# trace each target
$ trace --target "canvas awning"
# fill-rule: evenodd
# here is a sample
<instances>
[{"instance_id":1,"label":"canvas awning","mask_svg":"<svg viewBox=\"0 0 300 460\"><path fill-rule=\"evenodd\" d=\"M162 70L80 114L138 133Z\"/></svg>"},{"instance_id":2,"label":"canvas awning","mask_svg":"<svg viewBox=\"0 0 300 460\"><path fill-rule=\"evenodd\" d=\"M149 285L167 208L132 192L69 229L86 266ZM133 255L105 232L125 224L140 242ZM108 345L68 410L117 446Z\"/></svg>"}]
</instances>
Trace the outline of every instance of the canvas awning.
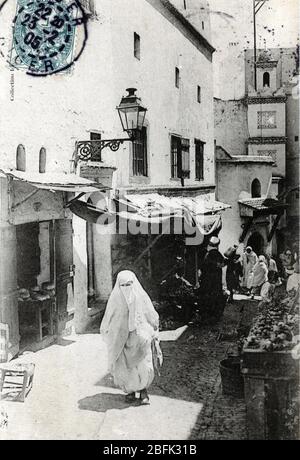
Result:
<instances>
[{"instance_id":1,"label":"canvas awning","mask_svg":"<svg viewBox=\"0 0 300 460\"><path fill-rule=\"evenodd\" d=\"M123 224L127 222L139 225L144 228L155 226L163 226L171 221L174 229L174 222L181 222L184 220L189 227L197 228L202 235L208 235L219 229L222 224L221 211L228 209L230 206L214 200L208 195L196 197L169 197L157 194L150 194L146 195L127 195L122 199L115 200L116 204L116 211L111 211L100 208L92 204L77 200L71 203L70 209L74 214L90 223L101 225L105 225L116 223L116 232L125 228Z\"/></svg>"},{"instance_id":2,"label":"canvas awning","mask_svg":"<svg viewBox=\"0 0 300 460\"><path fill-rule=\"evenodd\" d=\"M73 193L90 193L108 190L110 188L103 185L80 177L74 174L54 173L46 173L42 174L33 172L23 172L12 169L1 168L0 172L11 179L30 184L32 186L41 189L52 191L59 191Z\"/></svg>"},{"instance_id":3,"label":"canvas awning","mask_svg":"<svg viewBox=\"0 0 300 460\"><path fill-rule=\"evenodd\" d=\"M213 199L212 195L202 195L194 197L171 197L154 193L155 194L135 195L125 195L124 199L118 200L119 206L119 214L120 218L143 223L156 224L160 224L166 221L182 219L186 222L188 226L196 228L200 231L202 235L209 235L218 229L221 225L221 212L231 207L229 205L219 202Z\"/></svg>"},{"instance_id":4,"label":"canvas awning","mask_svg":"<svg viewBox=\"0 0 300 460\"><path fill-rule=\"evenodd\" d=\"M116 219L116 214L110 212L106 209L102 209L89 203L79 200L75 200L70 204L69 208L73 214L88 222L93 224L104 225L108 225L113 223Z\"/></svg>"},{"instance_id":5,"label":"canvas awning","mask_svg":"<svg viewBox=\"0 0 300 460\"><path fill-rule=\"evenodd\" d=\"M151 194L139 194L125 195L125 200L118 200L123 203L128 203L140 213L145 215L168 214L175 213L184 209L188 209L194 215L214 215L231 207L230 205L222 203L213 199L212 194L200 195L194 197L172 196L168 196L155 193Z\"/></svg>"}]
</instances>

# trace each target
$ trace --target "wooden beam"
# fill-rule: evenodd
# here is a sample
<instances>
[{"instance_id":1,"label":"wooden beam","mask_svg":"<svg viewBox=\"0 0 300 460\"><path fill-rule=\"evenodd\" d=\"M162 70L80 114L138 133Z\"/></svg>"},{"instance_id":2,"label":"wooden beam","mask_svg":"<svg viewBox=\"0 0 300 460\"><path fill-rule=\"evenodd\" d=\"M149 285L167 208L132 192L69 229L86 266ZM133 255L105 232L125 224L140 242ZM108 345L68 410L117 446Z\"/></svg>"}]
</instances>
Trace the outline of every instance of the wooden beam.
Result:
<instances>
[{"instance_id":1,"label":"wooden beam","mask_svg":"<svg viewBox=\"0 0 300 460\"><path fill-rule=\"evenodd\" d=\"M239 240L240 243L243 243L245 239L247 234L251 227L253 223L254 217L251 217L245 225L243 231L243 232Z\"/></svg>"},{"instance_id":2,"label":"wooden beam","mask_svg":"<svg viewBox=\"0 0 300 460\"><path fill-rule=\"evenodd\" d=\"M85 192L81 192L81 193L69 201L65 206L65 208L69 208L74 202L79 200L81 198L87 193Z\"/></svg>"},{"instance_id":3,"label":"wooden beam","mask_svg":"<svg viewBox=\"0 0 300 460\"><path fill-rule=\"evenodd\" d=\"M14 210L24 203L25 202L36 194L38 193L39 189L36 189L24 197L21 201L18 202L13 204L12 206L12 210Z\"/></svg>"},{"instance_id":4,"label":"wooden beam","mask_svg":"<svg viewBox=\"0 0 300 460\"><path fill-rule=\"evenodd\" d=\"M275 232L277 228L281 218L283 215L283 213L281 213L277 215L272 228L268 237L268 242L271 242L274 236Z\"/></svg>"}]
</instances>

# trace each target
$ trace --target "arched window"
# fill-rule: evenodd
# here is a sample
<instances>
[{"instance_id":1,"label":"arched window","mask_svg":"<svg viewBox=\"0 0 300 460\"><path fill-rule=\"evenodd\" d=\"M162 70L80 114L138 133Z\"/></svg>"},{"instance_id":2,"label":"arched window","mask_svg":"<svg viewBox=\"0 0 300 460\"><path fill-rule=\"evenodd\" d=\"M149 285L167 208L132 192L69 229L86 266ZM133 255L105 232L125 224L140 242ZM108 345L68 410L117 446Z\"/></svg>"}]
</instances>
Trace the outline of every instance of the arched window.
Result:
<instances>
[{"instance_id":1,"label":"arched window","mask_svg":"<svg viewBox=\"0 0 300 460\"><path fill-rule=\"evenodd\" d=\"M252 198L261 198L261 184L259 180L257 179L255 179L252 183L251 190Z\"/></svg>"},{"instance_id":2,"label":"arched window","mask_svg":"<svg viewBox=\"0 0 300 460\"><path fill-rule=\"evenodd\" d=\"M22 172L26 172L26 153L25 148L21 143L19 146L18 144L16 155L16 168L17 170Z\"/></svg>"},{"instance_id":3,"label":"arched window","mask_svg":"<svg viewBox=\"0 0 300 460\"><path fill-rule=\"evenodd\" d=\"M270 87L270 76L269 72L265 72L263 75L263 87L268 86L266 87Z\"/></svg>"}]
</instances>

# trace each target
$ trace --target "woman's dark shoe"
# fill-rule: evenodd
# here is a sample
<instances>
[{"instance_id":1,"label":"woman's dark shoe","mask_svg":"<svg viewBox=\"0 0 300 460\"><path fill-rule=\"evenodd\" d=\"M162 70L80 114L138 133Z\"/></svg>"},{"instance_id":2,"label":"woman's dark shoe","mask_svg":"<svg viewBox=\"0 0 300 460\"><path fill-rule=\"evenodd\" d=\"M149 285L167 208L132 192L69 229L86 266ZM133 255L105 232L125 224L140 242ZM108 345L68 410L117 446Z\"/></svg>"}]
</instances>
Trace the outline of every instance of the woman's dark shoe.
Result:
<instances>
[{"instance_id":1,"label":"woman's dark shoe","mask_svg":"<svg viewBox=\"0 0 300 460\"><path fill-rule=\"evenodd\" d=\"M131 403L136 401L135 393L131 393L131 394L126 395L125 399L127 403Z\"/></svg>"},{"instance_id":2,"label":"woman's dark shoe","mask_svg":"<svg viewBox=\"0 0 300 460\"><path fill-rule=\"evenodd\" d=\"M150 404L150 400L148 395L147 390L142 390L140 393L140 404L143 405L148 405Z\"/></svg>"}]
</instances>

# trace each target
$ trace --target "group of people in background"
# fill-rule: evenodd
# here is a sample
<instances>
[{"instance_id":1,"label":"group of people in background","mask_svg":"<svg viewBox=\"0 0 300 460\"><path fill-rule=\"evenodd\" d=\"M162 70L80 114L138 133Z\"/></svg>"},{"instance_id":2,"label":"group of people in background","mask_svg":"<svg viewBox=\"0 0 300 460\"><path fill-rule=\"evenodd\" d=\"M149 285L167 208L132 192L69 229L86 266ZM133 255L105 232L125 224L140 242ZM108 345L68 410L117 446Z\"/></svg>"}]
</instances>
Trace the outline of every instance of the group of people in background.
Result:
<instances>
[{"instance_id":1,"label":"group of people in background","mask_svg":"<svg viewBox=\"0 0 300 460\"><path fill-rule=\"evenodd\" d=\"M198 293L202 303L209 310L211 315L217 318L221 318L227 301L231 304L235 292L248 295L253 299L258 295L264 300L271 299L277 285L278 286L285 285L289 288L292 284L299 287L299 265L298 250L293 251L288 249L275 260L270 254L256 254L252 247L248 246L241 255L239 252L239 247L236 245L230 248L223 254L219 251L220 241L218 237L212 237L209 242L206 254L200 268L200 286ZM228 295L224 289L223 270L226 266L226 283Z\"/></svg>"},{"instance_id":2,"label":"group of people in background","mask_svg":"<svg viewBox=\"0 0 300 460\"><path fill-rule=\"evenodd\" d=\"M279 256L277 262L270 254L262 255L257 255L250 246L246 248L242 256L236 253L238 248L236 245L232 250L232 255L224 254L228 256L226 282L227 280L227 287L230 292L230 296L229 300L232 301L234 292L241 292L247 294L253 298L257 295L264 299L271 298L276 286L288 283L290 277L295 274L298 279L299 271L298 251L294 253L289 249Z\"/></svg>"}]
</instances>

